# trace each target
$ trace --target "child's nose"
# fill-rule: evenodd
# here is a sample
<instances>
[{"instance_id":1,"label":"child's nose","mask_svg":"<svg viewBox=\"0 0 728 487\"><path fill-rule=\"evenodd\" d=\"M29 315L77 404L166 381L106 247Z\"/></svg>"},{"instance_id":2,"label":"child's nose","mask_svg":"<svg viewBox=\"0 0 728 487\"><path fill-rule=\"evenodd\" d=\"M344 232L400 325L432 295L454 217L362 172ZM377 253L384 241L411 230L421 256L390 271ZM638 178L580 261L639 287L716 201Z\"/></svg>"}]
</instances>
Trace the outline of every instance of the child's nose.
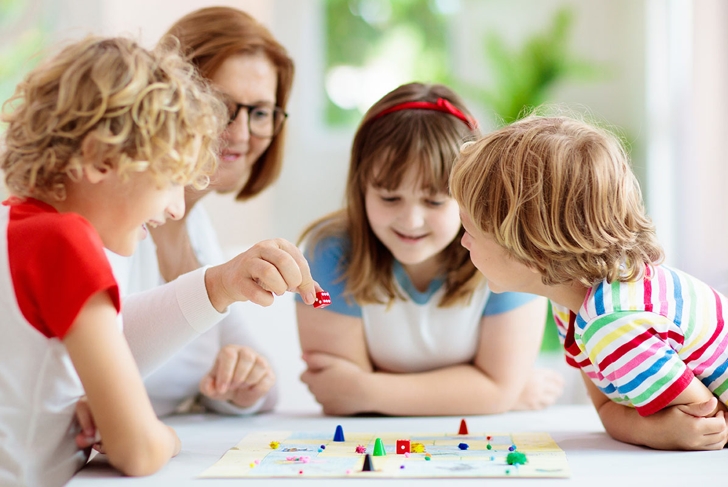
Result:
<instances>
[{"instance_id":1,"label":"child's nose","mask_svg":"<svg viewBox=\"0 0 728 487\"><path fill-rule=\"evenodd\" d=\"M170 202L166 209L166 217L173 220L180 220L184 215L185 211L184 188L182 185L175 185L173 188Z\"/></svg>"},{"instance_id":2,"label":"child's nose","mask_svg":"<svg viewBox=\"0 0 728 487\"><path fill-rule=\"evenodd\" d=\"M401 216L401 220L404 226L407 228L415 229L423 226L425 218L424 217L424 213L419 205L412 205L404 208Z\"/></svg>"}]
</instances>

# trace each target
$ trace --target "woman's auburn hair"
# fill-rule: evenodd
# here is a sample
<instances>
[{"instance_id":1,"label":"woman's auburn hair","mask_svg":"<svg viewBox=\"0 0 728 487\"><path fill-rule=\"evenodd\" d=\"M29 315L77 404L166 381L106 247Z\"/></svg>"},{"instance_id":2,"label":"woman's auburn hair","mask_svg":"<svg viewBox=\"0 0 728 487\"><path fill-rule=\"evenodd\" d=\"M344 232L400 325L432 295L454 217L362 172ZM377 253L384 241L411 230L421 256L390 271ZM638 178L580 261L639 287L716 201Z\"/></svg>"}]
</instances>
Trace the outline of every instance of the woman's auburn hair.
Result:
<instances>
[{"instance_id":1,"label":"woman's auburn hair","mask_svg":"<svg viewBox=\"0 0 728 487\"><path fill-rule=\"evenodd\" d=\"M277 41L266 27L247 13L231 7L208 7L191 12L180 19L170 28L160 42L164 45L178 45L185 57L196 66L203 77L210 79L227 59L238 54L249 55L263 54L275 67L277 75L276 104L285 111L291 91L294 74L294 63L283 46ZM246 200L260 193L277 179L281 171L283 160L286 125L271 141L270 145L253 166L249 179L237 195L237 200Z\"/></svg>"},{"instance_id":2,"label":"woman's auburn hair","mask_svg":"<svg viewBox=\"0 0 728 487\"><path fill-rule=\"evenodd\" d=\"M657 240L653 224L646 214L638 182L630 167L629 158L619 139L608 131L578 119L563 116L547 117L533 115L495 131L464 147L451 175L450 185L452 194L480 232L488 233L517 260L539 271L545 285L578 282L588 287L602 281L630 281L643 277L646 266L658 265L665 256Z\"/></svg>"},{"instance_id":3,"label":"woman's auburn hair","mask_svg":"<svg viewBox=\"0 0 728 487\"><path fill-rule=\"evenodd\" d=\"M14 94L3 106L2 120L7 123L0 163L10 192L21 197L48 197L58 200L65 199L67 180L76 180L82 175L83 151L90 150L112 162L120 173L150 170L159 180L205 187L216 168L219 136L224 128L221 118L226 111L224 105L190 65L175 52L160 50L149 51L127 38L88 37L66 47L28 73L18 85Z\"/></svg>"},{"instance_id":4,"label":"woman's auburn hair","mask_svg":"<svg viewBox=\"0 0 728 487\"><path fill-rule=\"evenodd\" d=\"M396 299L406 299L397 288L393 273L394 257L375 235L370 226L365 210L365 195L369 185L389 189L397 189L408 171L417 170L422 188L433 193L448 193L448 179L451 167L463 142L475 138L479 133L473 131L461 120L452 115L434 110L406 109L379 116L383 111L405 102L418 101L436 102L440 98L445 99L467 116L472 117L459 96L443 85L434 84L410 83L396 88L373 105L364 116L356 132L352 147L345 196L345 208L315 221L305 229L300 239L312 249L325 238L335 236L345 237L350 243L340 264L342 278L345 282L345 295L359 304L383 303L390 304ZM441 253L441 264L445 278L445 293L438 306L445 307L468 302L474 291L484 280L470 260L468 251L459 243L464 231L461 226L459 234Z\"/></svg>"}]
</instances>

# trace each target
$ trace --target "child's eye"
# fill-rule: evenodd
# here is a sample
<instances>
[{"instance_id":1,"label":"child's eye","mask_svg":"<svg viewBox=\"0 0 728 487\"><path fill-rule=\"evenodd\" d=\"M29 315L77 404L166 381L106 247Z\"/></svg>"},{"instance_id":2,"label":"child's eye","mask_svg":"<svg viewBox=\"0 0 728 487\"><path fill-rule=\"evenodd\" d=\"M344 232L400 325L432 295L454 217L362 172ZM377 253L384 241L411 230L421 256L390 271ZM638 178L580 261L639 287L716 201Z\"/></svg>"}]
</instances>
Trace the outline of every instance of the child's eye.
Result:
<instances>
[{"instance_id":1,"label":"child's eye","mask_svg":"<svg viewBox=\"0 0 728 487\"><path fill-rule=\"evenodd\" d=\"M399 201L399 197L395 196L380 196L381 200L386 203L393 203Z\"/></svg>"},{"instance_id":2,"label":"child's eye","mask_svg":"<svg viewBox=\"0 0 728 487\"><path fill-rule=\"evenodd\" d=\"M427 199L426 202L427 205L433 207L437 207L441 206L445 204L445 201L441 200L439 200Z\"/></svg>"}]
</instances>

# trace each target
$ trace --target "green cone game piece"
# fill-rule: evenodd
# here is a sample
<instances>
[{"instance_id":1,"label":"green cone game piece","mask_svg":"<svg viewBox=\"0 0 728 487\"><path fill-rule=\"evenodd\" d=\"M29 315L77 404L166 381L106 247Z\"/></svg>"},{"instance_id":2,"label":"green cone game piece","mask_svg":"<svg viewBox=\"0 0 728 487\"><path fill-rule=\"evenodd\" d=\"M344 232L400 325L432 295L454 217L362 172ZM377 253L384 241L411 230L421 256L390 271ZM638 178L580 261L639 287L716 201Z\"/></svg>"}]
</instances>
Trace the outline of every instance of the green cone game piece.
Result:
<instances>
[{"instance_id":1,"label":"green cone game piece","mask_svg":"<svg viewBox=\"0 0 728 487\"><path fill-rule=\"evenodd\" d=\"M373 452L373 456L385 456L386 452L382 441L380 438L376 438L374 447Z\"/></svg>"}]
</instances>

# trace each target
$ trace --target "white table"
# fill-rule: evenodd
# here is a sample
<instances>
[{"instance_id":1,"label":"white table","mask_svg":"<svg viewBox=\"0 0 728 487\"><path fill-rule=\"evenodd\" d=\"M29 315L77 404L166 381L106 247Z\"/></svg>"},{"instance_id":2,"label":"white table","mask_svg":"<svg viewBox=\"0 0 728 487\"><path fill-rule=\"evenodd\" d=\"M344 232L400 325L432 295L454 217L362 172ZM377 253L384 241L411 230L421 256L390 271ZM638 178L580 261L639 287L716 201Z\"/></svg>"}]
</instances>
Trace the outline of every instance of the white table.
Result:
<instances>
[{"instance_id":1,"label":"white table","mask_svg":"<svg viewBox=\"0 0 728 487\"><path fill-rule=\"evenodd\" d=\"M96 458L69 483L68 487L99 487L109 486L150 487L173 486L179 487L266 486L288 485L302 487L325 484L332 486L346 482L354 487L376 483L415 486L442 484L447 481L466 486L501 485L511 487L525 485L533 487L539 485L620 486L715 486L728 485L728 449L716 452L661 452L620 443L607 436L596 414L590 405L556 406L544 411L532 412L518 412L489 416L474 416L466 418L470 431L548 432L566 453L573 477L566 479L534 479L516 478L494 479L416 479L394 480L297 478L293 479L199 479L195 478L215 462L249 432L282 430L305 431L330 431L333 436L336 424L342 424L344 431L382 431L420 432L457 431L460 417L425 417L421 418L361 417L356 418L326 417L318 413L276 413L244 418L226 417L211 415L191 415L168 418L165 422L175 428L182 441L182 452L154 476L142 478L123 478L100 458Z\"/></svg>"}]
</instances>

